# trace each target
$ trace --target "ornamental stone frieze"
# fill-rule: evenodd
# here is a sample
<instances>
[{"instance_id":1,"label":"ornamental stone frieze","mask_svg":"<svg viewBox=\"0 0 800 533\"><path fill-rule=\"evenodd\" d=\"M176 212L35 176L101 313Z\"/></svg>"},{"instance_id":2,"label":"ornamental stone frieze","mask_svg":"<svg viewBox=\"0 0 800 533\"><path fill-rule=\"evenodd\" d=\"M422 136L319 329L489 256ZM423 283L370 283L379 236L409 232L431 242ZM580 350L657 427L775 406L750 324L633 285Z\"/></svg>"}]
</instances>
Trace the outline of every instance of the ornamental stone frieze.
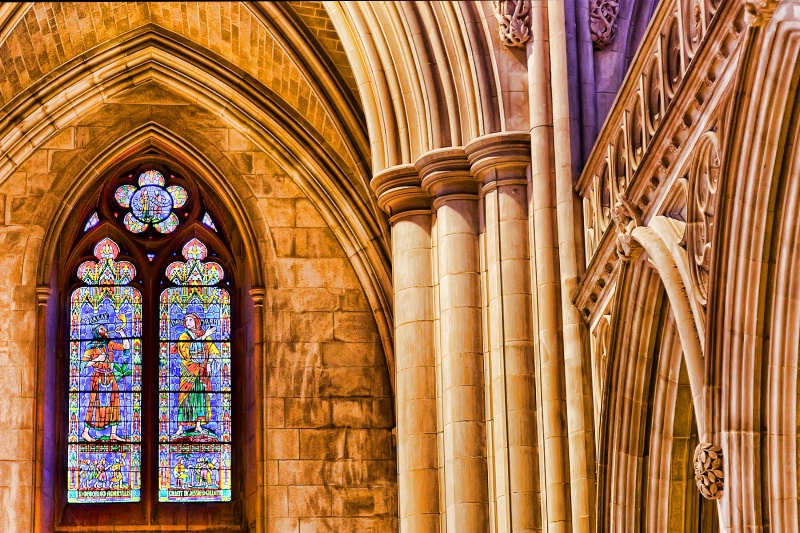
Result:
<instances>
[{"instance_id":1,"label":"ornamental stone frieze","mask_svg":"<svg viewBox=\"0 0 800 533\"><path fill-rule=\"evenodd\" d=\"M601 50L613 42L616 34L617 19L619 12L620 4L619 0L589 0L590 4L590 28L593 45L596 50Z\"/></svg>"},{"instance_id":2,"label":"ornamental stone frieze","mask_svg":"<svg viewBox=\"0 0 800 533\"><path fill-rule=\"evenodd\" d=\"M715 444L707 443L700 443L695 450L694 459L694 465L695 479L698 489L703 497L707 499L720 499L723 495L724 482L723 461L723 456L721 448Z\"/></svg>"},{"instance_id":3,"label":"ornamental stone frieze","mask_svg":"<svg viewBox=\"0 0 800 533\"><path fill-rule=\"evenodd\" d=\"M531 4L530 0L500 0L493 2L495 15L499 26L498 31L501 42L507 47L511 47L522 48L531 39L531 23L530 14Z\"/></svg>"}]
</instances>

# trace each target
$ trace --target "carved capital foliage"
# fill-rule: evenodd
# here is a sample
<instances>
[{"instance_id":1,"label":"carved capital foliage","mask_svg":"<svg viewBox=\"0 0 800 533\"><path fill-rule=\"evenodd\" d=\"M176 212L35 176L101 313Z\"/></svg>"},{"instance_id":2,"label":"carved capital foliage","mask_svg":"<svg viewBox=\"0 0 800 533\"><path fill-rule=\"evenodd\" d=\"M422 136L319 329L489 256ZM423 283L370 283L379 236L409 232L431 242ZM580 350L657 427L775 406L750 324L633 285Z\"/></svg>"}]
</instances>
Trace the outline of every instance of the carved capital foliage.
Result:
<instances>
[{"instance_id":1,"label":"carved capital foliage","mask_svg":"<svg viewBox=\"0 0 800 533\"><path fill-rule=\"evenodd\" d=\"M743 0L745 11L745 19L747 23L752 26L761 26L766 24L770 19L778 6L779 0Z\"/></svg>"},{"instance_id":2,"label":"carved capital foliage","mask_svg":"<svg viewBox=\"0 0 800 533\"><path fill-rule=\"evenodd\" d=\"M715 444L707 443L700 443L695 450L694 461L695 480L698 488L702 496L708 499L720 499L723 494L724 479L723 466L723 456L721 448Z\"/></svg>"},{"instance_id":3,"label":"carved capital foliage","mask_svg":"<svg viewBox=\"0 0 800 533\"><path fill-rule=\"evenodd\" d=\"M635 258L641 250L641 245L635 241L632 234L633 229L641 225L641 216L637 208L631 205L627 199L623 194L617 194L617 200L611 214L617 229L617 236L616 245L617 253L622 260L631 260Z\"/></svg>"},{"instance_id":4,"label":"carved capital foliage","mask_svg":"<svg viewBox=\"0 0 800 533\"><path fill-rule=\"evenodd\" d=\"M531 39L531 21L530 16L531 4L531 0L501 0L493 2L494 6L495 16L499 25L499 37L505 46L522 48Z\"/></svg>"},{"instance_id":5,"label":"carved capital foliage","mask_svg":"<svg viewBox=\"0 0 800 533\"><path fill-rule=\"evenodd\" d=\"M589 0L590 30L594 48L598 50L602 50L611 43L614 39L616 31L616 24L619 11L619 0Z\"/></svg>"}]
</instances>

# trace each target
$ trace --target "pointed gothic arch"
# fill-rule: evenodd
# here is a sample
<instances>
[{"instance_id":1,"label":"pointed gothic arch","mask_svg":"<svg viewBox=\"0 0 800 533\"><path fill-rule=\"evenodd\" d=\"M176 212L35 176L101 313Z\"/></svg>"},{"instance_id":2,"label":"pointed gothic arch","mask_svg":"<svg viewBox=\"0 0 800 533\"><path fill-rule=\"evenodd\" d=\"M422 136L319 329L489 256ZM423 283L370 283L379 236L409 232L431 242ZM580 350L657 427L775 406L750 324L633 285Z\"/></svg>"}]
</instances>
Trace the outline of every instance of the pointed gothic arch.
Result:
<instances>
[{"instance_id":1,"label":"pointed gothic arch","mask_svg":"<svg viewBox=\"0 0 800 533\"><path fill-rule=\"evenodd\" d=\"M49 342L39 350L42 384L52 393L43 395L46 404L41 408L44 430L39 445L44 450L36 464L45 492L54 496L40 499L43 508L37 510L42 524L58 525L104 523L119 519L128 524L147 523L149 513L158 521L174 521L187 512L168 504L158 505L158 497L154 491L158 484L154 458L157 454L154 442L147 443L158 433L153 413L143 412L141 477L148 488L142 492L145 505L125 504L127 512L112 503L113 509L77 509L65 502L64 475L67 470L59 431L64 431L63 372L64 318L65 300L73 289L75 267L88 259L87 252L99 238L109 237L122 245L123 253L140 268L138 280L144 294L144 363L144 410L154 408L153 372L159 367L157 346L158 294L165 278L163 271L188 238L198 237L212 249L225 270L232 287L233 302L232 359L241 374L233 391L234 463L231 479L235 495L231 504L206 504L191 511L203 522L238 527L254 518L256 501L263 496L253 475L263 458L262 440L256 431L261 405L253 400L260 389L262 366L256 361L263 345L263 314L260 310L264 292L260 285L268 274L262 270L262 258L247 252L266 248L255 243L252 237L267 230L263 225L249 223L251 215L236 197L227 180L214 179L219 170L162 130L150 125L109 147L101 166L90 165L81 172L58 210L50 210L51 221L47 235L51 244L42 255L38 270L47 281L51 313L40 325L40 335ZM181 176L180 182L195 199L181 214L185 216L174 233L161 235L153 230L143 239L132 234L121 222L126 210L114 201L113 191L119 184L120 177L142 167L168 169ZM91 215L100 213L98 221L88 228L85 223ZM203 217L212 213L214 230L204 224ZM144 248L142 244L155 237L154 246ZM249 412L243 411L245 404L254 406Z\"/></svg>"}]
</instances>

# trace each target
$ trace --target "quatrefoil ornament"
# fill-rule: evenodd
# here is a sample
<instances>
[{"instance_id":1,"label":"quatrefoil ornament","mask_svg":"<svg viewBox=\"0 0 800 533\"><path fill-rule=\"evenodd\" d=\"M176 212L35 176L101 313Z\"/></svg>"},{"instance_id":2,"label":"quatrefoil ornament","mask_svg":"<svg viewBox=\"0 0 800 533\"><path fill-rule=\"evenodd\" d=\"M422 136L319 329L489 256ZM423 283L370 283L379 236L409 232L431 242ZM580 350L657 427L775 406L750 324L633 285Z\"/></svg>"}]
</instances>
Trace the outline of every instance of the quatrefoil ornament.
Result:
<instances>
[{"instance_id":1,"label":"quatrefoil ornament","mask_svg":"<svg viewBox=\"0 0 800 533\"><path fill-rule=\"evenodd\" d=\"M187 200L188 194L184 188L176 185L164 187L166 181L162 173L156 170L149 170L140 174L138 181L138 187L133 185L122 185L115 191L115 199L122 208L130 208L123 221L127 229L133 233L142 233L150 226L154 227L159 233L166 234L173 232L179 224L179 218L172 210L184 206Z\"/></svg>"}]
</instances>

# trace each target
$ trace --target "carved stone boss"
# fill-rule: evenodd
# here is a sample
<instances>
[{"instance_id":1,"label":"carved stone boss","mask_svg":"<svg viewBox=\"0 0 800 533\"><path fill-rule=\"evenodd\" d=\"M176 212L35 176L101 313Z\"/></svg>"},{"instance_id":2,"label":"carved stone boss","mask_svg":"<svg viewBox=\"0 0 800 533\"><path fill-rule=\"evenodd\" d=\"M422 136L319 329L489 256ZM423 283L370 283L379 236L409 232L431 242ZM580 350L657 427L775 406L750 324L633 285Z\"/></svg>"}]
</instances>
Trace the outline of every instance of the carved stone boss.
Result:
<instances>
[{"instance_id":1,"label":"carved stone boss","mask_svg":"<svg viewBox=\"0 0 800 533\"><path fill-rule=\"evenodd\" d=\"M499 38L506 47L515 47L522 48L531 38L530 20L531 0L500 0L494 2L495 16L499 25Z\"/></svg>"},{"instance_id":2,"label":"carved stone boss","mask_svg":"<svg viewBox=\"0 0 800 533\"><path fill-rule=\"evenodd\" d=\"M708 443L700 443L695 450L694 461L695 480L698 488L702 496L708 499L720 499L723 494L724 477L722 460L723 456L721 448L716 445Z\"/></svg>"},{"instance_id":3,"label":"carved stone boss","mask_svg":"<svg viewBox=\"0 0 800 533\"><path fill-rule=\"evenodd\" d=\"M589 0L590 29L592 41L595 49L602 50L612 42L615 36L617 19L619 11L619 0Z\"/></svg>"}]
</instances>

